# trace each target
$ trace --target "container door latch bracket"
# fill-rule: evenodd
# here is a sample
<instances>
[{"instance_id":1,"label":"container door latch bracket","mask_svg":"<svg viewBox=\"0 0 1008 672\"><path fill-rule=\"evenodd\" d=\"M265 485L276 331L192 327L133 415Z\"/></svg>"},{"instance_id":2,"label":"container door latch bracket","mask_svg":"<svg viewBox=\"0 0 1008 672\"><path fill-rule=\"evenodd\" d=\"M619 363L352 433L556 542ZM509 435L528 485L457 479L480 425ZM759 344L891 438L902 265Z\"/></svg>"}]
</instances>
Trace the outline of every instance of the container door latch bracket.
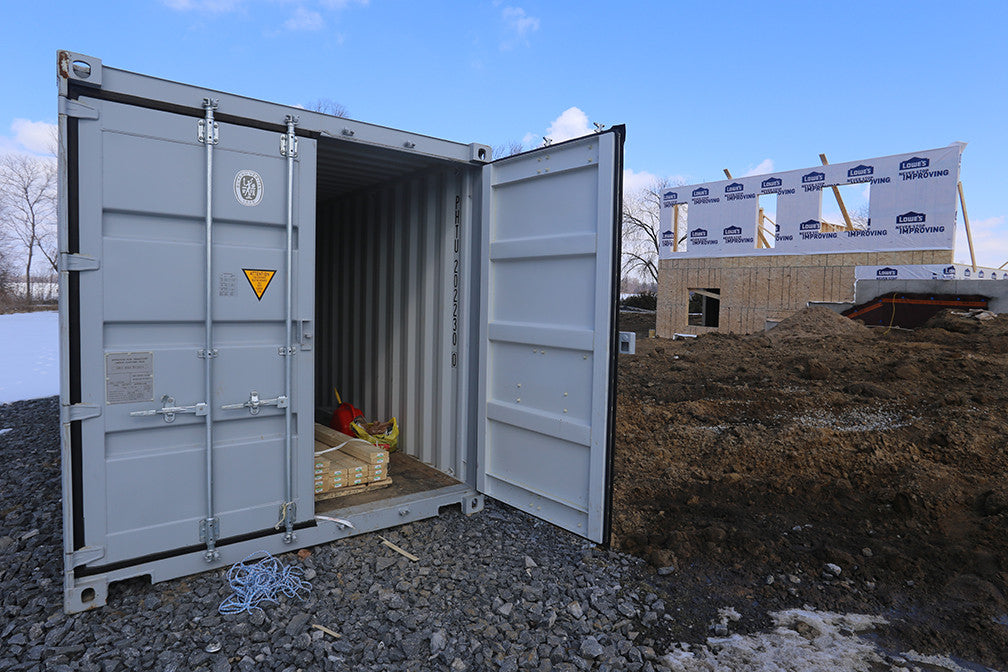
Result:
<instances>
[{"instance_id":1,"label":"container door latch bracket","mask_svg":"<svg viewBox=\"0 0 1008 672\"><path fill-rule=\"evenodd\" d=\"M219 558L219 553L216 549L215 542L220 538L219 517L208 518L200 519L199 530L199 541L207 545L207 549L204 554L205 559L209 563Z\"/></svg>"},{"instance_id":2,"label":"container door latch bracket","mask_svg":"<svg viewBox=\"0 0 1008 672\"><path fill-rule=\"evenodd\" d=\"M296 535L292 529L296 520L296 502L291 501L280 504L279 517L274 529L279 530L283 527L286 527L284 538L284 543L291 543L296 540Z\"/></svg>"}]
</instances>

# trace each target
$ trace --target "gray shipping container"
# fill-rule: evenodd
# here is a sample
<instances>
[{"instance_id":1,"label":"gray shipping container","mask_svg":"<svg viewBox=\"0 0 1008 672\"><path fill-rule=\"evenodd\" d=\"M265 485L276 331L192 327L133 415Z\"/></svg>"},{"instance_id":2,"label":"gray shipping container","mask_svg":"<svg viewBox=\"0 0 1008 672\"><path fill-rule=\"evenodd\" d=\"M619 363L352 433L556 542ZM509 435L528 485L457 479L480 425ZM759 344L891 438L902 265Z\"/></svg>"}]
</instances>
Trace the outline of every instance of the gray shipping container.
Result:
<instances>
[{"instance_id":1,"label":"gray shipping container","mask_svg":"<svg viewBox=\"0 0 1008 672\"><path fill-rule=\"evenodd\" d=\"M57 53L59 90L59 245L62 467L66 612L105 605L109 583L141 575L159 581L233 564L255 550L279 553L437 515L442 506L459 505L466 514L481 510L484 493L599 543L608 539L623 141L623 127L495 161L488 145L456 143L104 67L98 58L62 51ZM315 503L312 423L334 405L334 387L374 420L397 416L402 429L389 488ZM317 516L346 519L353 528Z\"/></svg>"}]
</instances>

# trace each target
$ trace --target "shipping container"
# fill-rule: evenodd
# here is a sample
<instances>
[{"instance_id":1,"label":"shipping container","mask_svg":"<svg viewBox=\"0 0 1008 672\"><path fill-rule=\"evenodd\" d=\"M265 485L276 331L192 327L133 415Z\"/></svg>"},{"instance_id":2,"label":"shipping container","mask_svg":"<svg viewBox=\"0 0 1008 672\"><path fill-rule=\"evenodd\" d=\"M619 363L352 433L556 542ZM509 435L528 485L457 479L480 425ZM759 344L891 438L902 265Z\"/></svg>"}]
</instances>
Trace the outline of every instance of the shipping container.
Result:
<instances>
[{"instance_id":1,"label":"shipping container","mask_svg":"<svg viewBox=\"0 0 1008 672\"><path fill-rule=\"evenodd\" d=\"M453 505L472 515L487 495L597 542L608 538L623 140L623 127L493 161L489 145L453 142L105 67L98 58L60 50L57 55L59 91L59 249L61 381L60 395L66 612L105 605L109 583L135 577L159 581L226 566L257 550L279 553L422 519ZM314 421L328 421L336 389L371 419L398 418L401 434L389 467L393 485L316 503L314 495Z\"/></svg>"}]
</instances>

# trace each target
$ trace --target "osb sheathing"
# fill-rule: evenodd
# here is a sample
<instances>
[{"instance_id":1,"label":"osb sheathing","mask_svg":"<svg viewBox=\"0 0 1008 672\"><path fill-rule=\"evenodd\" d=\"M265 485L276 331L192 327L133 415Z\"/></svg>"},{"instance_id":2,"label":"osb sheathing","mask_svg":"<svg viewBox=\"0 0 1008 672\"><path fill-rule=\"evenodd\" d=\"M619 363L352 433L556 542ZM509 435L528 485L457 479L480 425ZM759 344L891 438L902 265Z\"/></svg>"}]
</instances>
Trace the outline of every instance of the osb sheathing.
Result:
<instances>
[{"instance_id":1,"label":"osb sheathing","mask_svg":"<svg viewBox=\"0 0 1008 672\"><path fill-rule=\"evenodd\" d=\"M854 297L854 270L856 266L887 265L951 264L953 254L951 250L913 250L892 252L702 258L684 258L659 261L659 273L656 330L659 337L670 337L674 333L698 334L713 331L744 333L764 330L768 320L778 321L805 307L810 301L851 302ZM721 295L719 328L688 326L688 297L690 288L717 288Z\"/></svg>"}]
</instances>

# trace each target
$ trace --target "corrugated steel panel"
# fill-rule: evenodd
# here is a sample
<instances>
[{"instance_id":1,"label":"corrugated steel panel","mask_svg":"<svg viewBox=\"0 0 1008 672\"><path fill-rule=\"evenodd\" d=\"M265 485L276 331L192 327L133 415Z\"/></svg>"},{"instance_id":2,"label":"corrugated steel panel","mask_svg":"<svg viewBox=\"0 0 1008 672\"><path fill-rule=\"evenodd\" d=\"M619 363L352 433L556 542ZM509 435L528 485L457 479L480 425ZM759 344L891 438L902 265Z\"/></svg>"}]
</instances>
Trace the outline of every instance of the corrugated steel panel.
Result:
<instances>
[{"instance_id":1,"label":"corrugated steel panel","mask_svg":"<svg viewBox=\"0 0 1008 672\"><path fill-rule=\"evenodd\" d=\"M318 192L330 198L351 193L380 184L385 184L408 174L420 174L433 168L442 169L450 163L442 159L358 143L327 138L323 136L319 139L318 178Z\"/></svg>"},{"instance_id":2,"label":"corrugated steel panel","mask_svg":"<svg viewBox=\"0 0 1008 672\"><path fill-rule=\"evenodd\" d=\"M334 387L371 420L397 417L400 427L399 449L457 478L466 478L461 474L465 439L458 434L459 369L453 356L459 348L456 287L462 275L459 263L463 245L456 243L456 204L463 200L464 174L452 169L425 171L379 187L346 194L321 194L317 225L318 238L316 320L318 367L316 375L316 406L335 406Z\"/></svg>"}]
</instances>

